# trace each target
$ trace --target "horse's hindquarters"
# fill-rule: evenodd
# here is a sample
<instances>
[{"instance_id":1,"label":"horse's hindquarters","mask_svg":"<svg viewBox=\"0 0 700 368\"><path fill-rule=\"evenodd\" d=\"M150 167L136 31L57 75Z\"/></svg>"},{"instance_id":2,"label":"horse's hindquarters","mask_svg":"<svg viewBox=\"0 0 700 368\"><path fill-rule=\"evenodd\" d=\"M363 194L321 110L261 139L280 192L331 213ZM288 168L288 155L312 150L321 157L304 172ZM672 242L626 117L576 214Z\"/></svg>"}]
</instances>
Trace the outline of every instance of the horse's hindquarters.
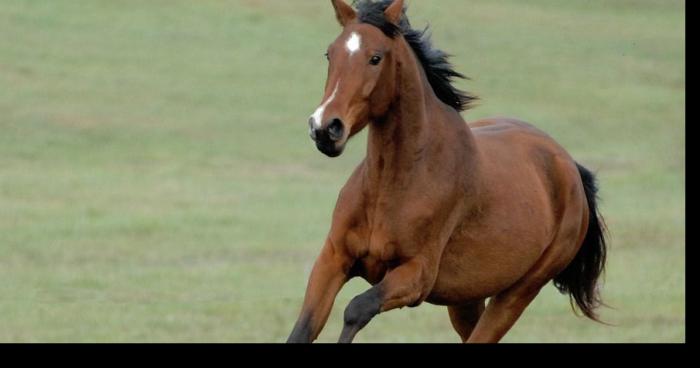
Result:
<instances>
[{"instance_id":1,"label":"horse's hindquarters","mask_svg":"<svg viewBox=\"0 0 700 368\"><path fill-rule=\"evenodd\" d=\"M530 125L515 121L478 122L481 132L477 134L481 157L480 173L483 177L484 188L475 204L467 203L472 209L455 231L444 250L436 284L428 300L432 303L453 305L497 295L520 281L533 275L538 283L545 283L560 272L571 260L581 245L580 235L587 220L585 197L575 163L557 143Z\"/></svg>"}]
</instances>

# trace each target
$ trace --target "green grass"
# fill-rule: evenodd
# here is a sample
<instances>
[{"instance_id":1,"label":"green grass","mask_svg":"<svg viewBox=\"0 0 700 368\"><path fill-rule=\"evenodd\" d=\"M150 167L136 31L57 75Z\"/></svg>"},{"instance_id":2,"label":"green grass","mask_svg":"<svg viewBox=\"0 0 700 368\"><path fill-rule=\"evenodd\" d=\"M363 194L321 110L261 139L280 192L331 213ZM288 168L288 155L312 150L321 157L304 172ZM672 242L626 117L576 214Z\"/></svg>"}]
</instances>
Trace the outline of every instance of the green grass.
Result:
<instances>
[{"instance_id":1,"label":"green grass","mask_svg":"<svg viewBox=\"0 0 700 368\"><path fill-rule=\"evenodd\" d=\"M365 152L364 135L354 139L343 157L331 161L317 152L307 137L306 119L319 102L325 77L324 49L339 31L328 1L214 0L97 1L7 0L0 3L0 281L0 342L284 342L299 311L309 270L326 236L337 192ZM604 212L611 232L611 249L603 296L612 307L601 312L614 328L574 317L567 300L548 285L504 340L508 342L685 342L685 93L684 2L676 1L439 0L409 2L413 25L431 24L436 44L455 55L453 63L474 80L459 84L481 96L480 107L465 114L468 120L494 115L518 116L548 131L581 162L600 174ZM458 342L444 308L427 305L380 315L357 337L360 342ZM352 297L368 287L356 279L341 292L320 342L334 341L340 332L342 311Z\"/></svg>"}]
</instances>

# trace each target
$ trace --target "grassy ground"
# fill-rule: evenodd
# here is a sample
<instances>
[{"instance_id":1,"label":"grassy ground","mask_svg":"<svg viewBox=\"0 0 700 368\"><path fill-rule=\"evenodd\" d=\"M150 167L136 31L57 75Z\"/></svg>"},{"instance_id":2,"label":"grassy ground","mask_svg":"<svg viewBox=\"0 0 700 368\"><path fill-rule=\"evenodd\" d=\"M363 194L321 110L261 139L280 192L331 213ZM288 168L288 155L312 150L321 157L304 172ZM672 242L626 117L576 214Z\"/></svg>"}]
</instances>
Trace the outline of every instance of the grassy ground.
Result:
<instances>
[{"instance_id":1,"label":"grassy ground","mask_svg":"<svg viewBox=\"0 0 700 368\"><path fill-rule=\"evenodd\" d=\"M210 0L96 1L6 0L0 3L0 281L0 342L284 342L300 307L308 273L326 234L338 190L365 152L364 136L356 138L343 157L331 161L317 152L307 137L306 119L318 103L325 76L324 48L339 32L328 1ZM668 1L443 0L409 2L414 26L432 25L436 44L455 55L453 62L474 80L461 85L481 96L480 107L465 114L468 120L494 115L511 115L530 121L550 133L581 162L599 173L612 246L603 296L612 307L601 314L614 328L574 317L565 298L548 285L504 341L513 342L685 342L685 95L684 2ZM426 305L379 316L357 337L360 342L458 342L444 308ZM358 279L342 290L321 341L333 341L340 332L342 311L350 299L368 286Z\"/></svg>"}]
</instances>

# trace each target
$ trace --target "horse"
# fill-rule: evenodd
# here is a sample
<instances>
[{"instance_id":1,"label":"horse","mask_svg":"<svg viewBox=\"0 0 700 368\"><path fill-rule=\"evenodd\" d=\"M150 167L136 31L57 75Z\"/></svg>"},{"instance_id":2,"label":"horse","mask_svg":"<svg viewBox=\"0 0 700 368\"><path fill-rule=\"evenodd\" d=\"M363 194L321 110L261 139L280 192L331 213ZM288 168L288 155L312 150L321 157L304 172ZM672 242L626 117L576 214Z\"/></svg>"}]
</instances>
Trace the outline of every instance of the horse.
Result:
<instances>
[{"instance_id":1,"label":"horse","mask_svg":"<svg viewBox=\"0 0 700 368\"><path fill-rule=\"evenodd\" d=\"M343 31L327 49L328 75L322 102L309 119L310 135L318 150L331 158L341 155L349 139L368 126L367 154L340 192L332 218L331 228L311 271L301 311L287 343L310 343L316 340L327 321L338 292L351 278L362 277L373 287L353 298L345 310L339 343L349 343L378 314L405 307L416 307L425 302L446 307L453 327L464 343L499 343L543 287L551 281L586 317L599 322L596 310L602 303L598 285L606 260L606 233L604 221L597 207L598 189L596 175L576 162L557 142L534 126L517 119L498 117L467 123L459 113L471 107L477 96L453 87L454 78L467 78L453 69L447 54L433 47L427 32L411 28L403 0L361 0L352 6L341 0L330 0Z\"/></svg>"}]
</instances>

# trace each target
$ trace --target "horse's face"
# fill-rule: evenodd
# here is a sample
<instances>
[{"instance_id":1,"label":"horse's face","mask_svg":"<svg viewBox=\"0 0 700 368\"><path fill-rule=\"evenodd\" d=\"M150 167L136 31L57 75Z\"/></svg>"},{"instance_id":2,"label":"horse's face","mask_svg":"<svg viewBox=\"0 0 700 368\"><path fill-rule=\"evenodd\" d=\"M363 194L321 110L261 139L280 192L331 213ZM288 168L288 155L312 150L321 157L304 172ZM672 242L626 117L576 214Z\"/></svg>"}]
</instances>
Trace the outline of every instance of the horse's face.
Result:
<instances>
[{"instance_id":1,"label":"horse's face","mask_svg":"<svg viewBox=\"0 0 700 368\"><path fill-rule=\"evenodd\" d=\"M337 17L343 28L342 34L328 47L327 56L329 62L328 73L324 96L321 104L310 117L309 121L311 138L315 141L317 148L329 157L337 157L342 153L348 140L363 129L371 119L385 115L396 92L395 80L396 60L391 56L396 40L387 36L379 29L373 26L357 23L355 11L341 0L333 0ZM403 0L397 0L386 11L388 21L394 16L391 12L398 12L397 22L403 7Z\"/></svg>"}]
</instances>

